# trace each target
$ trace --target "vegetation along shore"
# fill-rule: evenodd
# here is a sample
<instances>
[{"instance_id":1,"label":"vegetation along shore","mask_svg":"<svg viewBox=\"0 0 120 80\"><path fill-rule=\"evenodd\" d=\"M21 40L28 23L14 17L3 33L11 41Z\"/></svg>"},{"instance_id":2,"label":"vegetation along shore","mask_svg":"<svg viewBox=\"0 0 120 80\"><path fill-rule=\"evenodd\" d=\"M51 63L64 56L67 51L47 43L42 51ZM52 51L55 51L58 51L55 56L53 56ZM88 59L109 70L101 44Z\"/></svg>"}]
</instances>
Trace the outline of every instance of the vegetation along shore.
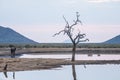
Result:
<instances>
[{"instance_id":1,"label":"vegetation along shore","mask_svg":"<svg viewBox=\"0 0 120 80\"><path fill-rule=\"evenodd\" d=\"M63 59L53 59L47 58L43 59L39 58L0 58L0 70L1 72L6 71L16 71L33 70L49 69L61 67L63 65L74 65L72 64L80 65L97 64L120 64L120 60L77 60L73 62L69 60ZM15 45L17 49L16 50L16 55L25 54L56 54L69 54L73 53L71 51L72 47L71 49L71 44L62 44L58 43L54 44L50 43L44 43L46 44L32 45ZM120 54L120 49L119 45L113 45L112 47L112 44L108 46L109 45L103 46L106 44L99 44L101 45L95 44L94 43L94 48L92 43L92 45L90 44L82 44L80 47L79 44L76 50L76 53L79 54L91 54L89 53L96 54ZM5 46L5 45L0 48L0 56L6 55L9 56L10 54L10 50L9 46Z\"/></svg>"}]
</instances>

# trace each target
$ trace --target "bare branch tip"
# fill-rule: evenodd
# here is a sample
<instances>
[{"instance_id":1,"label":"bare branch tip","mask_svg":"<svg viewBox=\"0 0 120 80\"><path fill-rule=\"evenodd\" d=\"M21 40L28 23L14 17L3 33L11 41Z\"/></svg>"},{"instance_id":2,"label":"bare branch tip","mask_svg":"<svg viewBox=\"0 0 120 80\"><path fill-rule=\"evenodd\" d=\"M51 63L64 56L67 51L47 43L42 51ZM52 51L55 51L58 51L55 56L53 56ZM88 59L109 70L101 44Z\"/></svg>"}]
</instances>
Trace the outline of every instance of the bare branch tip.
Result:
<instances>
[{"instance_id":1,"label":"bare branch tip","mask_svg":"<svg viewBox=\"0 0 120 80\"><path fill-rule=\"evenodd\" d=\"M86 39L86 41L89 41L89 39Z\"/></svg>"}]
</instances>

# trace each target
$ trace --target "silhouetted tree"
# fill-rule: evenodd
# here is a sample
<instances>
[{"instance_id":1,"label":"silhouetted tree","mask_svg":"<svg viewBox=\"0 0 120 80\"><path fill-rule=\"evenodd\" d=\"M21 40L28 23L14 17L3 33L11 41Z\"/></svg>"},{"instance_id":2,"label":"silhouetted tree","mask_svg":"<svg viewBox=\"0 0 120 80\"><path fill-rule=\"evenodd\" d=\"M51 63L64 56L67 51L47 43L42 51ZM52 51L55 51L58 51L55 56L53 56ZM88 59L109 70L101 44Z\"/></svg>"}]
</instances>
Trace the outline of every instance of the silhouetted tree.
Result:
<instances>
[{"instance_id":1,"label":"silhouetted tree","mask_svg":"<svg viewBox=\"0 0 120 80\"><path fill-rule=\"evenodd\" d=\"M86 34L82 34L79 30L79 28L76 30L78 30L76 34L75 31L75 26L79 24L80 23L82 25L81 19L80 21L79 18L80 16L78 12L76 12L76 20L73 20L73 24L69 24L69 23L63 15L63 19L65 20L66 24L64 29L55 34L54 35L54 36L58 35L62 33L64 33L64 35L67 35L71 41L73 45L72 52L72 60L70 61L75 61L75 58L76 48L79 43L80 42L84 42L89 40L87 39L85 39Z\"/></svg>"}]
</instances>

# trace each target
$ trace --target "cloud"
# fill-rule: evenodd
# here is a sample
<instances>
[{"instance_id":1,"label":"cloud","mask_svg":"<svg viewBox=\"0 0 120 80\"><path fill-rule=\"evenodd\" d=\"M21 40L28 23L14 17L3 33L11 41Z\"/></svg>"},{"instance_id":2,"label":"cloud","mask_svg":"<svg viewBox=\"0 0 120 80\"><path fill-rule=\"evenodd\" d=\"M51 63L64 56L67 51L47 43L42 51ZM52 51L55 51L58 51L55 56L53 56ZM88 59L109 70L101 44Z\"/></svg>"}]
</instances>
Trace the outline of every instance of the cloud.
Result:
<instances>
[{"instance_id":1,"label":"cloud","mask_svg":"<svg viewBox=\"0 0 120 80\"><path fill-rule=\"evenodd\" d=\"M88 0L88 2L95 3L99 3L112 2L120 2L120 0Z\"/></svg>"}]
</instances>

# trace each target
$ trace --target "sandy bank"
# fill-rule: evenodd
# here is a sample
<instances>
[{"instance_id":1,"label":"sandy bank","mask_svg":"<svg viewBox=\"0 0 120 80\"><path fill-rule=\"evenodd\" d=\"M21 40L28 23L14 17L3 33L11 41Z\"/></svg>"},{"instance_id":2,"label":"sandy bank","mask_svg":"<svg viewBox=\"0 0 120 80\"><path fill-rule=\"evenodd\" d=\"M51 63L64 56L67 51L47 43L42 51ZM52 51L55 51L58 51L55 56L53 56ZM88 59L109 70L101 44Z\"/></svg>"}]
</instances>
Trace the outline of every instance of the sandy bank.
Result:
<instances>
[{"instance_id":1,"label":"sandy bank","mask_svg":"<svg viewBox=\"0 0 120 80\"><path fill-rule=\"evenodd\" d=\"M74 62L69 61L71 60L57 59L47 59L35 58L29 59L31 58L27 59L29 58L0 58L0 70L1 72L6 71L21 71L30 70L34 70L49 69L54 68L61 67L61 65L70 65L75 64L79 65L94 64L120 64L120 60L96 60L98 61L94 60L78 60Z\"/></svg>"}]
</instances>

